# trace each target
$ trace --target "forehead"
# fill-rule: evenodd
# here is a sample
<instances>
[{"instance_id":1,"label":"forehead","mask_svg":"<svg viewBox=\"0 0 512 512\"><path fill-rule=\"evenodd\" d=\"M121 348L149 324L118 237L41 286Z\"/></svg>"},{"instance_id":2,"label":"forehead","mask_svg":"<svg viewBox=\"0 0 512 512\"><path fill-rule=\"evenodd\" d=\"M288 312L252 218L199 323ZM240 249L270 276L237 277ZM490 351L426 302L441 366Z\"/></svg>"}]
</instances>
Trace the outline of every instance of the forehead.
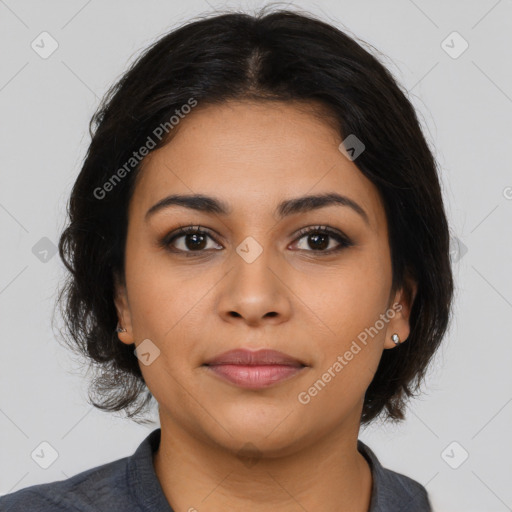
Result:
<instances>
[{"instance_id":1,"label":"forehead","mask_svg":"<svg viewBox=\"0 0 512 512\"><path fill-rule=\"evenodd\" d=\"M191 194L197 193L218 197L231 205L235 214L246 212L261 213L262 208L269 209L283 199L318 193L337 192L356 200L367 212L372 226L376 229L382 223L384 211L377 189L338 148L342 138L334 123L315 114L310 108L316 105L307 103L257 102L231 101L219 105L199 106L180 121L177 132L169 143L149 155L144 159L130 207L130 215L143 216L150 207L170 193Z\"/></svg>"}]
</instances>

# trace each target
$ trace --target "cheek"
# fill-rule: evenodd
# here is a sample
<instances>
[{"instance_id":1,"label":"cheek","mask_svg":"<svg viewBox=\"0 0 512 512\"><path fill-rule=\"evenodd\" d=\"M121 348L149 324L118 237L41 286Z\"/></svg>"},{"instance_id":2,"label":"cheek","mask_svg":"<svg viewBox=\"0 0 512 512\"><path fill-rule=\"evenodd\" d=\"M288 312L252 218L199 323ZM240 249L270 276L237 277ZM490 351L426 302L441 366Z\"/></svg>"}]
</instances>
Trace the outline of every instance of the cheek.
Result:
<instances>
[{"instance_id":1,"label":"cheek","mask_svg":"<svg viewBox=\"0 0 512 512\"><path fill-rule=\"evenodd\" d=\"M340 330L336 340L330 342L320 341L316 348L316 353L320 354L309 378L300 390L296 398L297 402L309 408L309 413L314 415L315 411L326 417L330 417L332 421L338 421L343 416L348 414L361 404L365 393L373 378L378 366L383 350L383 330L372 336L373 331L362 324L356 325L352 317L346 317L351 324L345 326L345 330ZM368 314L359 316L366 320Z\"/></svg>"},{"instance_id":2,"label":"cheek","mask_svg":"<svg viewBox=\"0 0 512 512\"><path fill-rule=\"evenodd\" d=\"M140 364L141 370L148 386L157 392L162 387L172 394L173 376L180 381L191 378L189 372L199 363L198 340L206 341L210 332L202 332L201 327L205 322L205 309L210 307L209 303L210 297L206 293L218 280L218 276L211 276L207 273L198 274L197 267L176 269L171 266L163 253L151 255L135 255L127 267L127 279L130 292L130 306L134 336L137 344L147 339L151 340L159 351L159 355L154 364L147 366Z\"/></svg>"},{"instance_id":3,"label":"cheek","mask_svg":"<svg viewBox=\"0 0 512 512\"><path fill-rule=\"evenodd\" d=\"M332 346L332 341L346 342L356 337L367 328L373 326L381 314L385 313L388 302L391 283L391 269L385 256L366 249L354 254L341 266L333 269L321 277L322 282L316 281L316 287L311 281L303 296L308 297L307 305L322 319L329 328L329 346Z\"/></svg>"},{"instance_id":4,"label":"cheek","mask_svg":"<svg viewBox=\"0 0 512 512\"><path fill-rule=\"evenodd\" d=\"M148 252L140 251L131 254L131 256L127 261L127 282L130 293L130 306L134 331L136 338L153 336L164 342L167 334L171 334L174 327L180 320L191 311L204 293L201 289L206 284L189 272L184 272L175 268L163 252Z\"/></svg>"},{"instance_id":5,"label":"cheek","mask_svg":"<svg viewBox=\"0 0 512 512\"><path fill-rule=\"evenodd\" d=\"M317 366L310 382L320 379L318 395L324 397L317 401L359 398L365 391L372 379L381 357L387 325L392 316L388 314L387 309L391 279L391 268L387 266L386 256L376 252L366 251L356 256L342 269L338 269L325 279L328 284L320 287L324 292L309 296L313 301L308 301L308 305L329 329L326 335L317 337ZM318 392L312 389L313 394Z\"/></svg>"}]
</instances>

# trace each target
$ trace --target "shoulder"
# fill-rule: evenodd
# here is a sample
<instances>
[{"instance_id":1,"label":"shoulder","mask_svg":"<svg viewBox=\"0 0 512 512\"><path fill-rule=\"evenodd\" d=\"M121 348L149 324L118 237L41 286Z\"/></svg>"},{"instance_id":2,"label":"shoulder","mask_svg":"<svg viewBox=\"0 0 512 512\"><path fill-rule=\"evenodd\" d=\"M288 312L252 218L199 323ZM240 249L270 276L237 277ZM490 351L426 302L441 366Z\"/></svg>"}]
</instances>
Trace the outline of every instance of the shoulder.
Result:
<instances>
[{"instance_id":1,"label":"shoulder","mask_svg":"<svg viewBox=\"0 0 512 512\"><path fill-rule=\"evenodd\" d=\"M130 458L126 457L82 472L74 476L64 480L30 486L10 494L0 497L0 510L8 512L49 512L72 511L91 512L101 510L130 510L127 480L127 463Z\"/></svg>"},{"instance_id":2,"label":"shoulder","mask_svg":"<svg viewBox=\"0 0 512 512\"><path fill-rule=\"evenodd\" d=\"M423 485L411 478L407 476L384 467L382 465L375 454L369 447L358 439L358 449L367 460L371 468L373 481L372 498L370 512L431 512L432 510L427 491Z\"/></svg>"},{"instance_id":3,"label":"shoulder","mask_svg":"<svg viewBox=\"0 0 512 512\"><path fill-rule=\"evenodd\" d=\"M406 512L412 511L419 512L431 512L431 506L426 488L423 485L409 477L386 468L384 468L384 474L383 480L384 484L381 499L388 507L393 506L393 510L397 512L401 511Z\"/></svg>"}]
</instances>

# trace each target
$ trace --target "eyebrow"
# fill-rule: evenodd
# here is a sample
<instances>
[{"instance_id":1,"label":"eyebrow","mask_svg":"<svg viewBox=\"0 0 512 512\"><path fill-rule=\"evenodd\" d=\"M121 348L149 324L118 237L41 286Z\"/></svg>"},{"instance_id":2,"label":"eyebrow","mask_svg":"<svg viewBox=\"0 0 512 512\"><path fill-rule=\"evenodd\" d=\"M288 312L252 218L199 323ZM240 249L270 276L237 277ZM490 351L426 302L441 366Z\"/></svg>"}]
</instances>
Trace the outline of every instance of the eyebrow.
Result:
<instances>
[{"instance_id":1,"label":"eyebrow","mask_svg":"<svg viewBox=\"0 0 512 512\"><path fill-rule=\"evenodd\" d=\"M303 213L334 205L349 207L364 219L365 223L369 225L369 218L365 210L356 202L348 197L335 193L326 193L324 194L310 195L289 199L280 203L276 209L276 214L279 219L298 213ZM233 211L226 202L213 197L201 194L179 195L173 194L162 199L155 204L146 212L145 219L146 222L157 212L172 206L179 206L210 214L228 215Z\"/></svg>"}]
</instances>

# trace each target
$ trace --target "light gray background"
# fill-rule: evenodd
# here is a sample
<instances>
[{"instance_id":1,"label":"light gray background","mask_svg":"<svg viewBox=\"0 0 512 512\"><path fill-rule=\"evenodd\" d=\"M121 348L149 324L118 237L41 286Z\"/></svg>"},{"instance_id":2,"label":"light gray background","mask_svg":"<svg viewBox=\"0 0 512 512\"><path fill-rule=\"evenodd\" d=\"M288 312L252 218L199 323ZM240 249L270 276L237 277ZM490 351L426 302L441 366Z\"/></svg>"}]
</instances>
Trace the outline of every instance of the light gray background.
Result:
<instances>
[{"instance_id":1,"label":"light gray background","mask_svg":"<svg viewBox=\"0 0 512 512\"><path fill-rule=\"evenodd\" d=\"M385 466L406 474L427 486L435 511L512 511L511 460L512 364L512 176L510 158L512 127L512 1L354 1L292 2L368 42L390 58L383 61L408 90L442 170L443 189L454 238L454 270L456 281L455 319L432 368L422 398L411 403L406 421L400 426L376 424L361 432L360 438L374 450ZM130 454L157 423L147 428L92 408L86 401L87 380L68 351L57 342L49 322L58 284L65 273L58 255L37 255L38 242L46 236L55 246L65 221L65 204L89 142L87 126L100 98L143 48L170 29L196 15L217 8L241 7L250 11L261 4L193 0L184 5L177 1L28 1L0 0L1 67L0 72L0 222L2 238L0 269L1 350L0 365L0 495L34 484L62 479L89 468ZM45 440L57 450L59 458L45 471L29 456ZM60 46L48 59L41 58L30 46L43 30L49 32ZM462 48L462 40L450 35L455 30L470 46L455 59L452 54ZM462 459L463 449L470 455L456 470Z\"/></svg>"}]
</instances>

